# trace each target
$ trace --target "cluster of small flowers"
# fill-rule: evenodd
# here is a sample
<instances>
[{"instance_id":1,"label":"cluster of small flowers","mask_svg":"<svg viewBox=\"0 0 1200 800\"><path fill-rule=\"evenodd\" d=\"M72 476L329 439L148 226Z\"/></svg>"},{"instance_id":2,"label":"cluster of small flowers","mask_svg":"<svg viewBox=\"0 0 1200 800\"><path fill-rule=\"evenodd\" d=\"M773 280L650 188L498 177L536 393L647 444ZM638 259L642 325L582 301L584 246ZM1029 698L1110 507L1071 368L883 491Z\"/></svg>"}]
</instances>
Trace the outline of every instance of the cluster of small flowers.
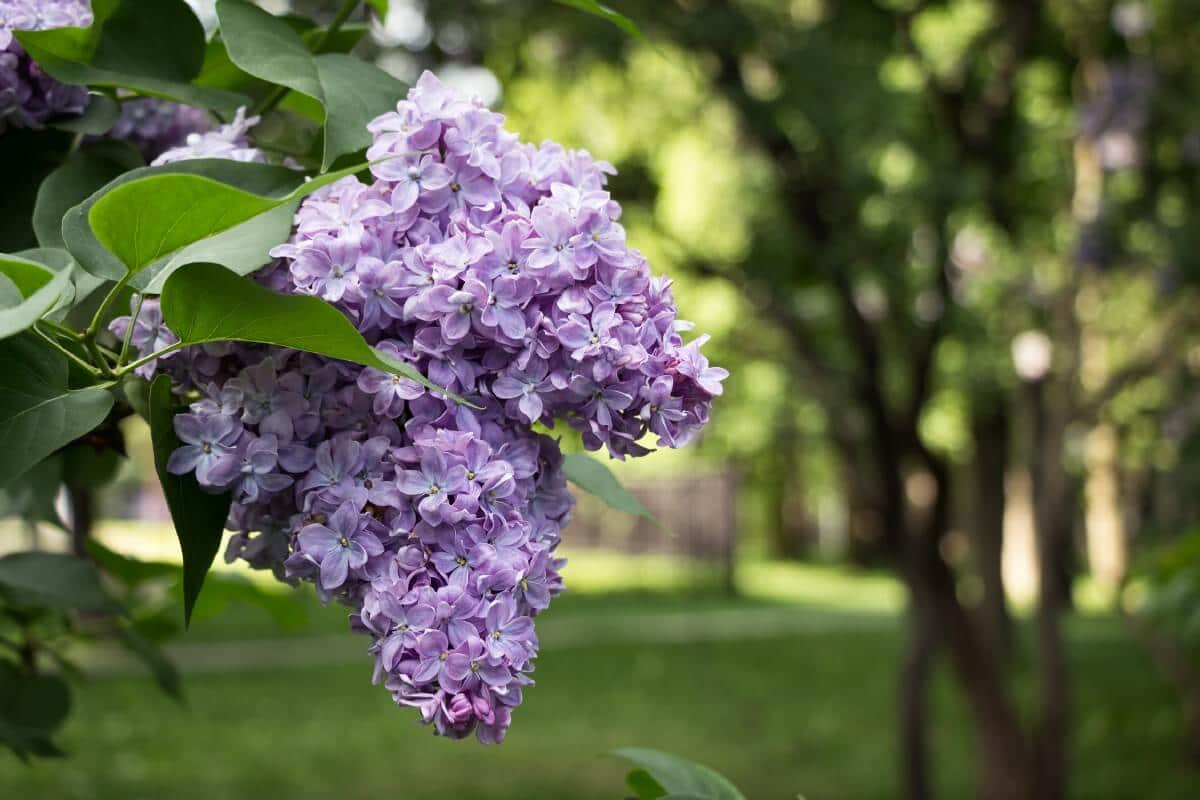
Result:
<instances>
[{"instance_id":1,"label":"cluster of small flowers","mask_svg":"<svg viewBox=\"0 0 1200 800\"><path fill-rule=\"evenodd\" d=\"M699 353L704 337L684 345L668 280L651 277L645 259L626 245L618 208L604 189L608 165L554 144L526 145L502 128L502 117L446 88L427 72L397 109L372 122L372 184L348 178L315 192L300 206L293 235L257 278L276 291L319 296L344 311L379 351L411 365L478 407L463 406L402 376L276 348L236 344L187 348L160 359L158 366L201 397L175 423L183 443L168 463L174 473L194 472L201 485L234 492L230 527L238 531L227 555L292 579L311 580L322 593L353 606L352 624L372 636L376 673L400 704L414 707L443 735L501 741L529 677L538 644L532 620L562 588L555 548L572 509L557 442L532 428L562 420L580 431L586 446L621 457L649 452L639 441L652 432L661 446L681 446L703 425L725 374ZM154 303L146 300L130 338L141 354L152 353L173 342ZM244 145L243 130L228 139Z\"/></svg>"},{"instance_id":2,"label":"cluster of small flowers","mask_svg":"<svg viewBox=\"0 0 1200 800\"><path fill-rule=\"evenodd\" d=\"M81 114L88 103L87 88L62 84L47 75L29 56L12 34L12 30L44 30L61 27L89 27L93 21L89 0L0 0L0 134L9 127L24 128L39 128L53 116Z\"/></svg>"},{"instance_id":3,"label":"cluster of small flowers","mask_svg":"<svg viewBox=\"0 0 1200 800\"><path fill-rule=\"evenodd\" d=\"M87 87L65 85L48 76L25 51L12 35L12 30L47 30L62 27L89 27L93 19L89 0L0 0L0 133L9 127L37 129L56 117L68 117L83 113L89 102ZM204 110L153 98L135 98L123 101L120 115L107 137L128 141L138 149L148 162L167 150L183 143L190 134L208 130L212 121Z\"/></svg>"}]
</instances>

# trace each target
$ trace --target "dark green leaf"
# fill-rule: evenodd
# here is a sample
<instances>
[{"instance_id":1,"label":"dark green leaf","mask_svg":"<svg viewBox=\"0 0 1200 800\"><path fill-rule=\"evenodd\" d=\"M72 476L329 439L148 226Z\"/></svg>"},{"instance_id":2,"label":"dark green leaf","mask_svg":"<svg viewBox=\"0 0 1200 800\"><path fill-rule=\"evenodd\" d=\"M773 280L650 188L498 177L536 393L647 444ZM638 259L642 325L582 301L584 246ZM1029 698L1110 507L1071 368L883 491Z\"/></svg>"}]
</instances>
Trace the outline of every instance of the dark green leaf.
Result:
<instances>
[{"instance_id":1,"label":"dark green leaf","mask_svg":"<svg viewBox=\"0 0 1200 800\"><path fill-rule=\"evenodd\" d=\"M342 154L361 149L371 142L366 124L380 114L392 108L404 93L404 85L374 65L340 53L312 54L301 35L285 21L244 0L218 0L217 12L230 60L246 72L270 82L287 87L311 98L323 107L324 137L322 168L326 169Z\"/></svg>"},{"instance_id":2,"label":"dark green leaf","mask_svg":"<svg viewBox=\"0 0 1200 800\"><path fill-rule=\"evenodd\" d=\"M0 486L4 486L61 447L95 428L105 419L113 404L113 396L106 390L97 386L74 390L68 388L69 367L66 358L30 334L23 334L0 341L0 442L5 443L0 459Z\"/></svg>"},{"instance_id":3,"label":"dark green leaf","mask_svg":"<svg viewBox=\"0 0 1200 800\"><path fill-rule=\"evenodd\" d=\"M211 494L201 488L193 474L175 475L166 470L170 454L181 444L174 431L173 419L175 410L168 376L158 375L150 387L150 425L156 470L165 495L182 551L185 622L190 622L192 612L221 541L232 498L231 493Z\"/></svg>"},{"instance_id":4,"label":"dark green leaf","mask_svg":"<svg viewBox=\"0 0 1200 800\"><path fill-rule=\"evenodd\" d=\"M293 89L323 101L321 85L313 59L300 35L284 20L244 0L219 0L216 5L221 34L231 61L246 72L269 82Z\"/></svg>"},{"instance_id":5,"label":"dark green leaf","mask_svg":"<svg viewBox=\"0 0 1200 800\"><path fill-rule=\"evenodd\" d=\"M641 502L624 487L604 464L595 458L582 454L569 454L564 457L563 471L567 478L578 487L596 496L612 508L632 514L642 516L656 523L657 521Z\"/></svg>"},{"instance_id":6,"label":"dark green leaf","mask_svg":"<svg viewBox=\"0 0 1200 800\"><path fill-rule=\"evenodd\" d=\"M69 487L75 489L97 489L110 483L115 479L123 461L121 454L113 448L99 448L87 440L72 443L62 450L63 464L63 482Z\"/></svg>"},{"instance_id":7,"label":"dark green leaf","mask_svg":"<svg viewBox=\"0 0 1200 800\"><path fill-rule=\"evenodd\" d=\"M16 665L0 661L0 741L8 745L23 759L30 755L47 756L62 755L50 738L66 719L70 709L70 690L64 679L56 675L31 675L20 671Z\"/></svg>"},{"instance_id":8,"label":"dark green leaf","mask_svg":"<svg viewBox=\"0 0 1200 800\"><path fill-rule=\"evenodd\" d=\"M194 616L198 619L209 619L225 612L232 603L258 608L265 612L278 627L284 630L302 630L308 621L308 613L304 604L296 602L296 597L289 592L261 586L241 575L217 572L210 575L206 583L205 591L194 609Z\"/></svg>"},{"instance_id":9,"label":"dark green leaf","mask_svg":"<svg viewBox=\"0 0 1200 800\"><path fill-rule=\"evenodd\" d=\"M329 53L314 57L318 75L323 90L326 118L322 169L328 169L338 156L365 148L373 141L366 125L380 114L394 109L397 103L405 94L405 85L374 65L351 56L337 53Z\"/></svg>"},{"instance_id":10,"label":"dark green leaf","mask_svg":"<svg viewBox=\"0 0 1200 800\"><path fill-rule=\"evenodd\" d=\"M164 578L179 578L182 569L176 564L161 562L151 562L134 559L108 548L92 537L88 542L88 554L104 573L114 578L128 588L134 588L148 581Z\"/></svg>"},{"instance_id":11,"label":"dark green leaf","mask_svg":"<svg viewBox=\"0 0 1200 800\"><path fill-rule=\"evenodd\" d=\"M144 94L232 114L241 106L248 105L248 98L225 90L196 86L190 82L199 74L205 56L205 37L199 21L183 0L122 0L96 8L96 20L91 29L60 28L42 31L16 31L15 35L29 53L48 74L67 84L129 88Z\"/></svg>"},{"instance_id":12,"label":"dark green leaf","mask_svg":"<svg viewBox=\"0 0 1200 800\"><path fill-rule=\"evenodd\" d=\"M34 131L8 128L0 137L0 162L3 166L3 189L0 193L0 251L13 252L37 245L37 241L31 223L31 212L39 186L50 173L59 166L69 149L73 135L66 132L51 130Z\"/></svg>"},{"instance_id":13,"label":"dark green leaf","mask_svg":"<svg viewBox=\"0 0 1200 800\"><path fill-rule=\"evenodd\" d=\"M641 39L645 38L637 25L629 18L597 0L554 0L560 4L568 6L608 21L630 36Z\"/></svg>"},{"instance_id":14,"label":"dark green leaf","mask_svg":"<svg viewBox=\"0 0 1200 800\"><path fill-rule=\"evenodd\" d=\"M19 604L63 609L114 610L117 606L104 588L94 565L88 561L68 554L31 551L15 553L0 558L0 593Z\"/></svg>"},{"instance_id":15,"label":"dark green leaf","mask_svg":"<svg viewBox=\"0 0 1200 800\"><path fill-rule=\"evenodd\" d=\"M646 771L667 793L668 797L681 798L685 797L697 800L745 800L744 795L723 776L707 767L667 753L645 748L624 748L613 751L613 755L635 763Z\"/></svg>"},{"instance_id":16,"label":"dark green leaf","mask_svg":"<svg viewBox=\"0 0 1200 800\"><path fill-rule=\"evenodd\" d=\"M16 517L31 523L46 522L64 529L55 504L62 479L63 465L61 456L55 455L42 461L0 490L0 517Z\"/></svg>"},{"instance_id":17,"label":"dark green leaf","mask_svg":"<svg viewBox=\"0 0 1200 800\"><path fill-rule=\"evenodd\" d=\"M120 104L111 96L98 92L92 92L89 96L89 103L83 113L77 116L49 123L51 127L70 132L98 136L107 133L120 117Z\"/></svg>"},{"instance_id":18,"label":"dark green leaf","mask_svg":"<svg viewBox=\"0 0 1200 800\"><path fill-rule=\"evenodd\" d=\"M311 352L400 374L465 403L430 381L409 364L391 359L372 348L343 313L316 297L276 293L244 277L240 277L217 265L197 263L181 267L167 279L161 297L161 308L165 322L181 341L190 344L233 340L269 344Z\"/></svg>"},{"instance_id":19,"label":"dark green leaf","mask_svg":"<svg viewBox=\"0 0 1200 800\"><path fill-rule=\"evenodd\" d=\"M63 218L70 209L82 202L107 183L128 170L142 166L141 156L129 143L108 140L84 144L73 152L65 162L48 176L39 186L33 218L33 228L42 247L62 248L66 246L63 237Z\"/></svg>"},{"instance_id":20,"label":"dark green leaf","mask_svg":"<svg viewBox=\"0 0 1200 800\"><path fill-rule=\"evenodd\" d=\"M70 285L71 270L66 269L56 272L44 265L14 255L0 254L0 274L13 284L23 299L17 305L0 308L0 339L8 338L30 327L43 315L53 307Z\"/></svg>"},{"instance_id":21,"label":"dark green leaf","mask_svg":"<svg viewBox=\"0 0 1200 800\"><path fill-rule=\"evenodd\" d=\"M178 701L183 702L182 685L178 671L175 666L162 650L144 637L132 626L121 624L114 632L115 638L128 650L135 655L146 665L155 681L164 693Z\"/></svg>"}]
</instances>

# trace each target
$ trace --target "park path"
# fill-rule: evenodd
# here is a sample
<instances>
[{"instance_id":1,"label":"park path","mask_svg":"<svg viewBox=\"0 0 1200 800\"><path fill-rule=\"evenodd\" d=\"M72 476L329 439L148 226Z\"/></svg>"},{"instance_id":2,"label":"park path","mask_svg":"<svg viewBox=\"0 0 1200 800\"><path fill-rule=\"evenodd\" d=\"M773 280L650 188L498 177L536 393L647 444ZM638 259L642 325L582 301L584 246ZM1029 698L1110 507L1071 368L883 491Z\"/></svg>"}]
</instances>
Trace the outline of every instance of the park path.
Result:
<instances>
[{"instance_id":1,"label":"park path","mask_svg":"<svg viewBox=\"0 0 1200 800\"><path fill-rule=\"evenodd\" d=\"M845 614L793 607L772 607L747 609L720 609L622 614L582 614L560 619L547 618L537 623L542 652L598 645L625 644L674 644L778 638L852 630L879 631L895 624L894 618L886 615ZM349 633L336 635L304 636L212 642L175 642L164 649L182 673L189 674L274 670L362 662L368 642L365 636ZM94 649L85 659L85 671L94 676L135 674L144 671L139 662L121 650L106 647Z\"/></svg>"}]
</instances>

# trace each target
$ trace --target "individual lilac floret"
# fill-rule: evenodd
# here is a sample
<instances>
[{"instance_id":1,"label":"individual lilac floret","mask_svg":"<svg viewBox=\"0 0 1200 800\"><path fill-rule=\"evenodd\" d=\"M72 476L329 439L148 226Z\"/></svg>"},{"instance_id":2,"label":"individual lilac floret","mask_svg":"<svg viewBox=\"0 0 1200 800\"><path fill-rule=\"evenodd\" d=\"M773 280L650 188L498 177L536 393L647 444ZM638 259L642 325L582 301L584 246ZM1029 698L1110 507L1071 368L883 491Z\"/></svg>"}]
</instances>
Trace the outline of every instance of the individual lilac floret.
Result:
<instances>
[{"instance_id":1,"label":"individual lilac floret","mask_svg":"<svg viewBox=\"0 0 1200 800\"><path fill-rule=\"evenodd\" d=\"M258 116L245 117L245 109L239 109L234 120L213 130L189 134L182 145L167 150L156 157L151 164L158 165L202 158L222 158L236 161L264 163L268 160L264 152L248 144L248 133L260 120Z\"/></svg>"},{"instance_id":2,"label":"individual lilac floret","mask_svg":"<svg viewBox=\"0 0 1200 800\"><path fill-rule=\"evenodd\" d=\"M552 143L528 145L503 129L503 118L444 86L427 72L397 108L371 122L371 183L349 177L315 191L299 207L292 236L255 277L273 291L322 297L341 310L378 350L472 401L466 407L401 376L280 348L235 343L184 348L157 361L195 401L175 422L184 446L171 458L174 470L193 470L202 488L233 492L228 557L316 587L321 596L350 606L353 627L371 636L376 680L442 735L501 742L524 693L539 648L533 621L564 588L556 549L572 508L557 441L534 431L534 424L565 423L579 432L585 446L621 458L649 453L649 444L680 446L702 429L726 373L701 355L704 336L685 344L668 280L652 277L644 257L627 246L619 208L604 188L611 166ZM245 155L247 119L200 137L159 159ZM166 341L154 300L146 300L130 341L143 358ZM118 333L129 331L129 319L113 324Z\"/></svg>"}]
</instances>

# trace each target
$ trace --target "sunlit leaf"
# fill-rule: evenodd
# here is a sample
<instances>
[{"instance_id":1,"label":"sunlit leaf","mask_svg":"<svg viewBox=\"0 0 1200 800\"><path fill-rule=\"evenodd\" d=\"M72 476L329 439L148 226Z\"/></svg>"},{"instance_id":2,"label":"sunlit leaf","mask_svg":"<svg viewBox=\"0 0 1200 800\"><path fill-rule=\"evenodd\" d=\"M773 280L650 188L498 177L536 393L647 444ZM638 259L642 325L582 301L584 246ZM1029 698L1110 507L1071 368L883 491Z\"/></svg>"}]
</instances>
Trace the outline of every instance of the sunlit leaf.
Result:
<instances>
[{"instance_id":1,"label":"sunlit leaf","mask_svg":"<svg viewBox=\"0 0 1200 800\"><path fill-rule=\"evenodd\" d=\"M621 748L611 754L634 763L647 772L667 793L666 798L695 798L699 800L745 800L744 795L726 778L710 768L667 753L645 748Z\"/></svg>"},{"instance_id":2,"label":"sunlit leaf","mask_svg":"<svg viewBox=\"0 0 1200 800\"><path fill-rule=\"evenodd\" d=\"M10 337L30 327L53 306L70 284L70 269L55 271L46 266L14 255L0 254L0 272L20 293L21 300L16 304L0 308L0 339Z\"/></svg>"},{"instance_id":3,"label":"sunlit leaf","mask_svg":"<svg viewBox=\"0 0 1200 800\"><path fill-rule=\"evenodd\" d=\"M184 343L193 344L231 340L269 344L302 350L403 375L431 389L465 402L430 381L409 364L390 358L371 347L345 315L330 304L311 296L279 294L217 265L198 263L182 267L167 279L161 297L161 309L167 325Z\"/></svg>"},{"instance_id":4,"label":"sunlit leaf","mask_svg":"<svg viewBox=\"0 0 1200 800\"><path fill-rule=\"evenodd\" d=\"M639 500L622 485L605 464L593 457L581 454L567 454L564 458L563 469L565 476L575 485L600 499L612 508L658 522Z\"/></svg>"}]
</instances>

